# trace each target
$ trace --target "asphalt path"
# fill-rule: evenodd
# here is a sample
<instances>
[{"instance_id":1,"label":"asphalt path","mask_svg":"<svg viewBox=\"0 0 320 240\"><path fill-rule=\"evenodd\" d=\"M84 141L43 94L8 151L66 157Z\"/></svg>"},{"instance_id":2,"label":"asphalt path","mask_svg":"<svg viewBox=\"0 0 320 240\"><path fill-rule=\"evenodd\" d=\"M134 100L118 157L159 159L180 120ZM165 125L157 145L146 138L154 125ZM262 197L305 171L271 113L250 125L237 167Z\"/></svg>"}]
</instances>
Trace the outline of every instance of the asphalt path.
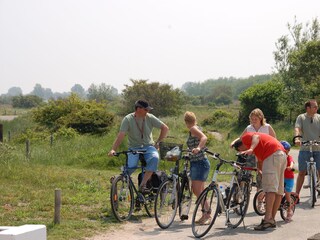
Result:
<instances>
[{"instance_id":1,"label":"asphalt path","mask_svg":"<svg viewBox=\"0 0 320 240\"><path fill-rule=\"evenodd\" d=\"M234 229L227 228L225 225L225 215L219 216L210 231L203 239L227 240L231 239L246 240L262 240L266 239L271 240L281 240L285 239L296 240L308 239L320 233L320 224L319 220L320 212L320 197L313 208L311 208L308 202L309 198L309 189L302 189L300 199L300 204L296 205L296 210L293 217L293 221L287 223L282 220L279 211L276 217L277 228L273 229L268 229L264 231L255 231L254 226L258 225L262 218L255 213L252 206L252 200L256 190L254 188L251 194L251 200L247 215L246 216L243 223L238 228ZM190 220L182 222L176 217L175 222L167 230L160 229L156 223L154 218L146 218L142 220L129 222L125 223L116 229L112 229L106 234L101 235L102 239L152 239L156 240L173 239L177 240L188 239L195 239L192 233ZM297 162L298 151L293 149L290 153ZM93 238L97 240L101 238Z\"/></svg>"}]
</instances>

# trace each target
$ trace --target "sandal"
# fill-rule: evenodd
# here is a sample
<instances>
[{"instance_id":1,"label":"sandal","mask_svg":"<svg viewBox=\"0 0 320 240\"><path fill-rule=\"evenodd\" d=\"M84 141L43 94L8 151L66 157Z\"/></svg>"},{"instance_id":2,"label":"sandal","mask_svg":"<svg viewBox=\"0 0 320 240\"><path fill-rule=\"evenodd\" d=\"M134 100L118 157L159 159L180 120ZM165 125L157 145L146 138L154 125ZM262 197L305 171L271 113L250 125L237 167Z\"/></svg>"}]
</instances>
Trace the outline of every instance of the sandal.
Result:
<instances>
[{"instance_id":1,"label":"sandal","mask_svg":"<svg viewBox=\"0 0 320 240\"><path fill-rule=\"evenodd\" d=\"M195 222L197 224L202 225L206 225L210 224L210 223L212 220L211 216L207 216L203 215L200 219Z\"/></svg>"},{"instance_id":2,"label":"sandal","mask_svg":"<svg viewBox=\"0 0 320 240\"><path fill-rule=\"evenodd\" d=\"M276 224L271 222L268 222L265 220L263 218L259 226L254 227L254 230L261 231L263 231L269 228L275 228L276 226Z\"/></svg>"}]
</instances>

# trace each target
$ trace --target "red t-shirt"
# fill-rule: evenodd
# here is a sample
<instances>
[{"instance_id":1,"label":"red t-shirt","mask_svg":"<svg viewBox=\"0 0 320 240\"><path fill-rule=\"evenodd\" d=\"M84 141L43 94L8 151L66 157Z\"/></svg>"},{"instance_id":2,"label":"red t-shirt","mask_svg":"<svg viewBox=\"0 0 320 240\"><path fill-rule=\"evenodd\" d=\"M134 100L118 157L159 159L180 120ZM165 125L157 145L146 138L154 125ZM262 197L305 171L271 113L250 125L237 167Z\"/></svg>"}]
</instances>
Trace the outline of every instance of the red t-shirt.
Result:
<instances>
[{"instance_id":1,"label":"red t-shirt","mask_svg":"<svg viewBox=\"0 0 320 240\"><path fill-rule=\"evenodd\" d=\"M252 136L255 135L259 135L260 137L259 143L257 145L253 151L253 152L259 161L263 161L272 154L279 150L285 152L285 150L281 143L275 138L269 135L264 133L252 132L246 132L241 138L243 144L249 149L251 146L252 140Z\"/></svg>"},{"instance_id":2,"label":"red t-shirt","mask_svg":"<svg viewBox=\"0 0 320 240\"><path fill-rule=\"evenodd\" d=\"M293 179L294 177L294 171L285 169L284 175L284 179L285 178ZM294 163L293 157L289 155L287 155L287 167L291 165L292 161Z\"/></svg>"}]
</instances>

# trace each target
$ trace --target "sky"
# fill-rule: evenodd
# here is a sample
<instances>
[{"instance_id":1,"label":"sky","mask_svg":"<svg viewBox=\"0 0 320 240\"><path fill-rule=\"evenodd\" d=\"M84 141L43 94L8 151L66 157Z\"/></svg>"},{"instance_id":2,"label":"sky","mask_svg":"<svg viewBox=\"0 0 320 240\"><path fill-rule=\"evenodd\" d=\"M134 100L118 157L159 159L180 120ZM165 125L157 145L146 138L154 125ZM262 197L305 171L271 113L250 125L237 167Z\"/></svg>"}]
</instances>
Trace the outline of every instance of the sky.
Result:
<instances>
[{"instance_id":1,"label":"sky","mask_svg":"<svg viewBox=\"0 0 320 240\"><path fill-rule=\"evenodd\" d=\"M270 0L266 1L250 0L227 0L221 1L209 0L7 0L0 0L0 94L6 94L11 87L20 87L24 94L29 94L37 83L44 88L49 88L54 92L69 92L75 84L80 84L86 91L92 84L99 85L103 83L114 87L121 91L128 85L132 85L130 79L169 84L178 89L186 82L200 82L221 77L230 77L243 78L255 75L273 73L275 64L273 54L276 49L276 42L282 35L289 35L287 24L293 24L296 17L298 23L309 23L320 15L320 0Z\"/></svg>"}]
</instances>

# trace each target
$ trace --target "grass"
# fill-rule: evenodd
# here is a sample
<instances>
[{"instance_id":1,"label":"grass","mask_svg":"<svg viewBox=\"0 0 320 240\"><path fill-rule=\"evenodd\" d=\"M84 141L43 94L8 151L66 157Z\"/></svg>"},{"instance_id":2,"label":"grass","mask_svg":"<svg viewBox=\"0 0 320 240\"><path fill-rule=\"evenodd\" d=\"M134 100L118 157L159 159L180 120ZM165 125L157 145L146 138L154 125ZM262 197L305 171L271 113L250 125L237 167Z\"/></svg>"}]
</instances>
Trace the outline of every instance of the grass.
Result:
<instances>
[{"instance_id":1,"label":"grass","mask_svg":"<svg viewBox=\"0 0 320 240\"><path fill-rule=\"evenodd\" d=\"M109 178L120 172L121 159L108 157L107 153L111 147L119 128L119 120L108 135L100 136L84 135L69 139L54 139L53 144L50 144L50 137L40 141L30 141L31 158L26 157L26 147L24 143L17 144L9 140L4 136L4 144L0 144L0 183L0 190L1 194L0 201L0 217L1 225L6 226L29 224L46 224L48 233L48 240L65 240L82 239L107 230L112 226L120 225L112 215L109 198L110 186ZM203 129L209 137L208 146L210 150L220 153L223 158L230 159L235 159L235 151L229 147L230 142L242 132L243 128L216 126L203 126ZM181 143L185 143L188 132L184 124L183 113L177 117L167 117L162 119L170 128L170 138L166 141ZM4 126L4 131L19 132L32 125L26 117L20 117L11 122L2 122ZM290 142L293 135L293 126L285 123L272 124L279 139L284 139ZM56 189L61 189L62 203L60 224L54 224L54 193ZM211 116L215 109L206 107L191 107L186 109L196 112L199 124L206 118ZM218 142L208 131L213 129L218 129L223 136L223 140ZM170 164L161 160L159 169L168 171ZM155 130L153 138L157 138L159 132ZM229 108L227 111L236 113L236 109ZM119 149L126 149L125 141Z\"/></svg>"}]
</instances>

